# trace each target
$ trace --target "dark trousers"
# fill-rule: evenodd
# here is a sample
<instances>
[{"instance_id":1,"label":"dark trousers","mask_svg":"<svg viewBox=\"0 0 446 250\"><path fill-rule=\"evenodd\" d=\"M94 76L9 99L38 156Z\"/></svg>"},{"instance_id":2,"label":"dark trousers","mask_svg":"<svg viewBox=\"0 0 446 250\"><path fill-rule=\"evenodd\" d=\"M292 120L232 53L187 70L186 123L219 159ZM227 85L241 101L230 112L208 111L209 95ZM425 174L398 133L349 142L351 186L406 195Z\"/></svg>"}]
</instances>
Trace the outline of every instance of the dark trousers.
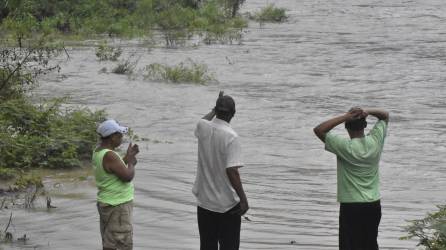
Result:
<instances>
[{"instance_id":1,"label":"dark trousers","mask_svg":"<svg viewBox=\"0 0 446 250\"><path fill-rule=\"evenodd\" d=\"M239 204L227 212L223 213L219 213L207 210L197 206L197 212L200 240L200 250L239 250L240 240L241 216L233 213L239 206ZM217 248L219 244L220 248Z\"/></svg>"},{"instance_id":2,"label":"dark trousers","mask_svg":"<svg viewBox=\"0 0 446 250\"><path fill-rule=\"evenodd\" d=\"M341 203L340 207L339 226L339 250L377 250L379 249L377 241L378 229L381 218L381 206L379 200L375 202L365 203Z\"/></svg>"}]
</instances>

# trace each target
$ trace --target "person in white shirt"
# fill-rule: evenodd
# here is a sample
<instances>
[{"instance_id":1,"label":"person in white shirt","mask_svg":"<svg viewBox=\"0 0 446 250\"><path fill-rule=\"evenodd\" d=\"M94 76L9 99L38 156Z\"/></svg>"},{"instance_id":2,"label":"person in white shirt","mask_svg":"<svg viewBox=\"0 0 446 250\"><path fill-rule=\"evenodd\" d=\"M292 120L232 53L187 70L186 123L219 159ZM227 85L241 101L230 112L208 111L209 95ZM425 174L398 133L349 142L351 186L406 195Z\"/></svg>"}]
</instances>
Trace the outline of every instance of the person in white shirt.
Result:
<instances>
[{"instance_id":1,"label":"person in white shirt","mask_svg":"<svg viewBox=\"0 0 446 250\"><path fill-rule=\"evenodd\" d=\"M199 121L195 130L195 135L198 139L198 158L196 178L193 189L193 193L196 197L197 201L197 214L200 237L200 250L238 250L240 243L241 216L247 212L249 208L247 199L241 181L238 169L243 166L241 158L241 148L238 135L229 124L235 113L235 103L232 97L224 95L221 90L214 109Z\"/></svg>"}]
</instances>

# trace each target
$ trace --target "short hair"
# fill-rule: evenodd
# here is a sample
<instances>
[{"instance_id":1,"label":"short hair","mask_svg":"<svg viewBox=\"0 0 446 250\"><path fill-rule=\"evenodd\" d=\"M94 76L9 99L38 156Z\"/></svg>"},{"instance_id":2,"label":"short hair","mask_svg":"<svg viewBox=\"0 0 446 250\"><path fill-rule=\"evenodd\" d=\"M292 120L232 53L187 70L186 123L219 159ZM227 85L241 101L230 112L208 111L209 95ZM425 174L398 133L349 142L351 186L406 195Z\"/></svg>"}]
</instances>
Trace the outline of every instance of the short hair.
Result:
<instances>
[{"instance_id":1,"label":"short hair","mask_svg":"<svg viewBox=\"0 0 446 250\"><path fill-rule=\"evenodd\" d=\"M232 97L227 95L226 95L218 98L216 102L215 110L217 117L224 117L233 116L235 113L235 103Z\"/></svg>"},{"instance_id":2,"label":"short hair","mask_svg":"<svg viewBox=\"0 0 446 250\"><path fill-rule=\"evenodd\" d=\"M358 131L362 130L367 127L367 122L365 117L364 117L350 121L346 121L345 124L345 128L348 130L354 131Z\"/></svg>"}]
</instances>

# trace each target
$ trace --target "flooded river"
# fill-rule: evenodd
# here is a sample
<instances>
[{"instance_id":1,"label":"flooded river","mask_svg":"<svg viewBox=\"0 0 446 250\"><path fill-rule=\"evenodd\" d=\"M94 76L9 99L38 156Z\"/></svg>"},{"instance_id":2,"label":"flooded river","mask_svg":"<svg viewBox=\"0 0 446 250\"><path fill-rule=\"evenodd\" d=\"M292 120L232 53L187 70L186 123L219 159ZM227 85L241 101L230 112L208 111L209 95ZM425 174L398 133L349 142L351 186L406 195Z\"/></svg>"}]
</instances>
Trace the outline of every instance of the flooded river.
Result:
<instances>
[{"instance_id":1,"label":"flooded river","mask_svg":"<svg viewBox=\"0 0 446 250\"><path fill-rule=\"evenodd\" d=\"M312 128L322 121L356 106L386 108L391 114L389 132L381 162L381 185L383 214L379 234L380 249L415 249L416 242L398 240L405 234L402 228L407 220L421 218L438 204L445 204L446 190L446 121L446 3L442 0L282 0L278 1L248 0L241 12L254 11L270 2L288 9L289 19L286 23L259 25L253 22L244 34L241 44L189 46L177 49L151 48L137 42L120 42L126 53L136 52L140 57L137 70L151 63L167 63L172 65L188 58L208 65L220 82L204 86L189 84L169 84L144 80L138 74L134 77L98 72L104 67L112 67L112 63L98 63L92 47L69 48L70 59L62 64L62 70L57 80L43 81L35 95L46 97L70 95L72 105L85 105L93 109L106 109L111 117L133 128L137 134L152 140L139 142L141 150L135 180L134 239L135 249L151 249L195 250L200 247L192 187L196 172L197 142L192 133L198 119L211 109L220 89L234 97L238 111L231 124L241 137L245 165L241 172L251 208L247 215L251 221L242 222L241 249L272 249L337 250L338 208L336 201L336 172L334 155L324 151L322 143L313 135ZM14 211L13 232L17 235L27 234L30 240L26 245L2 245L0 249L100 249L99 221L95 203L96 188L89 178L72 184L65 184L58 188L60 194L53 197L53 205L58 207L49 212L44 209ZM1 224L7 223L9 211L0 211ZM347 136L341 125L336 131Z\"/></svg>"}]
</instances>

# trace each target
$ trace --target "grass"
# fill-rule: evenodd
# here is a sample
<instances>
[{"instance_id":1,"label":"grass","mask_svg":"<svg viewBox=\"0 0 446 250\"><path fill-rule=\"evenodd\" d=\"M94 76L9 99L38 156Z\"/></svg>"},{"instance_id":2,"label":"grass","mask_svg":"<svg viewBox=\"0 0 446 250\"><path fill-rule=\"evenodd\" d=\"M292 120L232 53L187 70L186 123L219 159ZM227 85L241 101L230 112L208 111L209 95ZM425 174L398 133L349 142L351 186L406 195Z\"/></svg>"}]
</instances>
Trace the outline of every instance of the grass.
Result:
<instances>
[{"instance_id":1,"label":"grass","mask_svg":"<svg viewBox=\"0 0 446 250\"><path fill-rule=\"evenodd\" d=\"M165 64L154 63L146 66L144 78L152 80L163 81L174 83L186 83L205 84L216 79L209 73L208 68L205 64L196 63L189 59L174 66L165 65Z\"/></svg>"},{"instance_id":2,"label":"grass","mask_svg":"<svg viewBox=\"0 0 446 250\"><path fill-rule=\"evenodd\" d=\"M259 12L253 13L255 14L250 17L254 20L261 23L268 22L276 22L281 23L279 22L284 22L289 18L286 14L286 9L284 8L279 8L274 6L276 5L272 4L270 4L262 8Z\"/></svg>"}]
</instances>

